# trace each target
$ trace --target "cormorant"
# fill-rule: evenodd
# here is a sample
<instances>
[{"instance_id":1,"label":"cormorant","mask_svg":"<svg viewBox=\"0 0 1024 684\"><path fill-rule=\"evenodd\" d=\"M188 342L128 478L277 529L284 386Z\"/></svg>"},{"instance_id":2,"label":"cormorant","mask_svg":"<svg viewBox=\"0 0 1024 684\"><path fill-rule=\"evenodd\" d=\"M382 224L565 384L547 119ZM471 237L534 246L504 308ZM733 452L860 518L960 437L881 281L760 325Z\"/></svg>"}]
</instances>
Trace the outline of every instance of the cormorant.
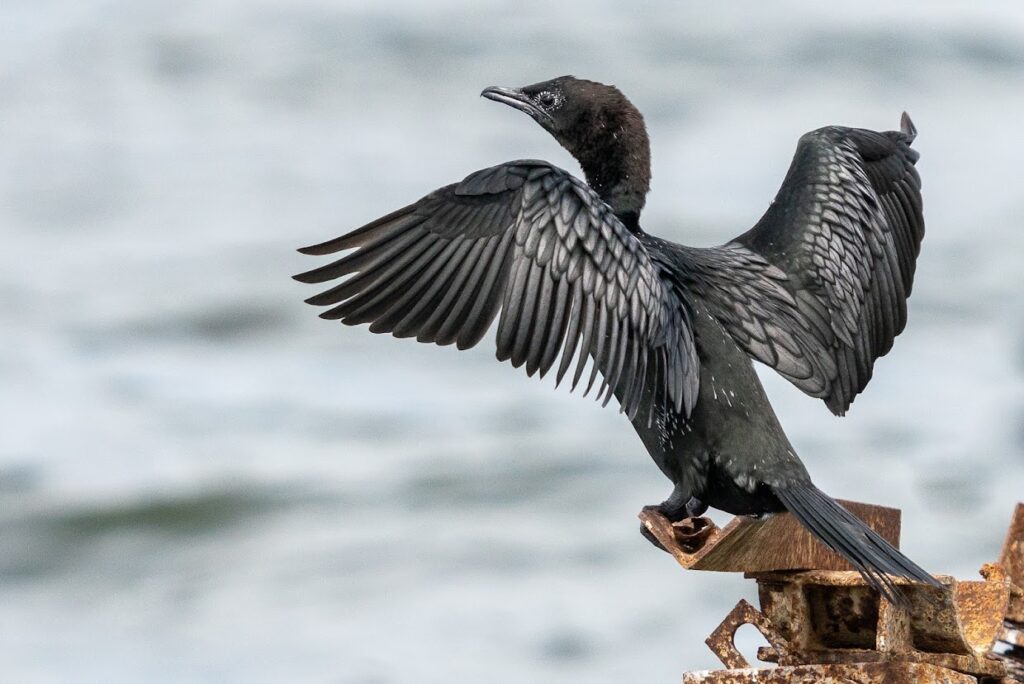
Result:
<instances>
[{"instance_id":1,"label":"cormorant","mask_svg":"<svg viewBox=\"0 0 1024 684\"><path fill-rule=\"evenodd\" d=\"M498 314L497 358L543 376L554 368L557 381L570 376L572 389L583 380L605 403L614 395L658 466L675 486L659 510L672 521L704 513L708 505L734 514L759 515L788 510L819 540L849 561L875 589L893 601L902 598L889 574L935 585L937 581L815 486L779 424L751 362L757 359L841 416L870 380L875 359L887 353L906 322L906 307L924 229L914 126L904 113L899 133L830 126L804 134L776 199L753 228L720 247L694 249L649 235L638 224L650 183L649 142L642 115L616 87L566 76L520 88L488 87L480 95L527 113L577 159L587 182L545 161L521 160L486 168L343 236L299 250L314 256L355 249L335 262L294 277L303 283L320 283L351 276L306 302L329 308L319 316L351 325L369 323L370 331L465 349L478 344Z\"/></svg>"}]
</instances>

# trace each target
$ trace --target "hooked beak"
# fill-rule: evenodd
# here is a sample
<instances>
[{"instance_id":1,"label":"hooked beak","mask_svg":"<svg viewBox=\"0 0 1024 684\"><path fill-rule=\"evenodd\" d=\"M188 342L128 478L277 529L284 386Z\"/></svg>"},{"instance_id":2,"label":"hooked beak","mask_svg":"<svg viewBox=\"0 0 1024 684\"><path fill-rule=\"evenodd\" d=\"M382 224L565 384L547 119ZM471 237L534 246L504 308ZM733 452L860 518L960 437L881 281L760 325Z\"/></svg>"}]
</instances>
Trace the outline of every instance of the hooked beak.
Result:
<instances>
[{"instance_id":1,"label":"hooked beak","mask_svg":"<svg viewBox=\"0 0 1024 684\"><path fill-rule=\"evenodd\" d=\"M553 127L555 121L548 114L534 104L530 99L521 89L492 86L481 91L481 97L505 104L526 113L543 126L547 128Z\"/></svg>"}]
</instances>

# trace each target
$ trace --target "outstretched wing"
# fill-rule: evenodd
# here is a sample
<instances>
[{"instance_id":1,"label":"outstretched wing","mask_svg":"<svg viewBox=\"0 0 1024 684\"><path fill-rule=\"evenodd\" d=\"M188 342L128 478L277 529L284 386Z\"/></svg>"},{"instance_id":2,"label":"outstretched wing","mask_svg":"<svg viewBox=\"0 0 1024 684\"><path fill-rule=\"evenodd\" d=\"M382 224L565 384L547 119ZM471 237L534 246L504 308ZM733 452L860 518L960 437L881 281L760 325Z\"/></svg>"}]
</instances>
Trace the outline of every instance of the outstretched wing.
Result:
<instances>
[{"instance_id":1,"label":"outstretched wing","mask_svg":"<svg viewBox=\"0 0 1024 684\"><path fill-rule=\"evenodd\" d=\"M697 397L697 358L687 309L666 285L646 250L588 185L544 161L517 161L481 170L412 204L341 237L299 251L319 255L356 248L342 259L294 277L305 283L319 283L350 276L332 288L307 300L311 304L331 307L320 316L353 325L369 322L371 331L466 349L478 344L501 309L497 335L497 357L543 377L560 357L556 378L560 383L577 357L571 388L580 382L589 358L594 361L585 393L591 390L599 371L603 379L597 394L607 402L615 392L625 413L635 418L650 390L664 390L679 410L689 413Z\"/></svg>"},{"instance_id":2,"label":"outstretched wing","mask_svg":"<svg viewBox=\"0 0 1024 684\"><path fill-rule=\"evenodd\" d=\"M754 318L761 316L770 340L782 333L787 334L798 357L815 369L804 378L782 373L810 395L822 397L833 412L842 415L871 378L874 360L890 351L895 337L904 329L907 317L906 300L910 295L917 256L924 233L920 178L914 166L919 154L910 147L917 131L905 113L898 133L836 127L823 128L802 136L786 178L770 208L753 228L726 247L753 252L747 258L762 259L786 276L783 285L792 294L795 308L782 315L759 312L755 302L733 299L732 304Z\"/></svg>"}]
</instances>

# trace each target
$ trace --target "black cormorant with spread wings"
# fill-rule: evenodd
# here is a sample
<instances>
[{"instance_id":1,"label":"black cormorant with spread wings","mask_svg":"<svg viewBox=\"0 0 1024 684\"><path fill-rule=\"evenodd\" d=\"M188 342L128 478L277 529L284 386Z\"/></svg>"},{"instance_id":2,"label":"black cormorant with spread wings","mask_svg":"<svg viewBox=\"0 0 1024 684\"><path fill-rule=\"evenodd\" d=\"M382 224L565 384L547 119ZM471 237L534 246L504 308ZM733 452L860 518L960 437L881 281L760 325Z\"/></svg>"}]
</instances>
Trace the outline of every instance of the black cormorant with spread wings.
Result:
<instances>
[{"instance_id":1,"label":"black cormorant with spread wings","mask_svg":"<svg viewBox=\"0 0 1024 684\"><path fill-rule=\"evenodd\" d=\"M841 416L870 380L875 360L888 352L905 325L916 259L924 231L914 126L904 113L898 133L830 126L803 135L777 198L753 228L718 248L690 248L646 234L638 224L650 182L649 141L641 113L615 87L567 76L521 88L488 87L481 95L529 114L579 161L587 182L549 163L535 160L513 161L482 170L345 235L299 251L315 256L353 249L338 260L295 277L306 284L341 280L307 302L327 308L320 317L424 342L468 348L478 344L497 317L497 358L542 377L549 372L608 401L613 395L675 490L658 508L671 520L702 514L708 505L734 514L758 515L788 510L819 540L848 560L883 596L900 600L891 574L935 585L935 580L814 485L781 427L751 363L759 360Z\"/></svg>"}]
</instances>

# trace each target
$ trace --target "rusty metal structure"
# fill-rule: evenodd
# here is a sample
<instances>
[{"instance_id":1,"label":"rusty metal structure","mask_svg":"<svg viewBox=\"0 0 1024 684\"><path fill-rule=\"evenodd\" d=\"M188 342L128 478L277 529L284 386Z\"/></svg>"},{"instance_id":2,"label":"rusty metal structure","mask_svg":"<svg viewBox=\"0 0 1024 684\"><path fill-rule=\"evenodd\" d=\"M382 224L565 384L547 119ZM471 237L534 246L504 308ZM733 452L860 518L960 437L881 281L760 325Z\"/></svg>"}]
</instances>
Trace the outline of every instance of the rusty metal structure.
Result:
<instances>
[{"instance_id":1,"label":"rusty metal structure","mask_svg":"<svg viewBox=\"0 0 1024 684\"><path fill-rule=\"evenodd\" d=\"M999 564L1011 582L1009 605L1004 618L1003 627L998 639L997 653L1006 665L1009 677L1024 682L1024 502L1017 505L1004 543Z\"/></svg>"},{"instance_id":2,"label":"rusty metal structure","mask_svg":"<svg viewBox=\"0 0 1024 684\"><path fill-rule=\"evenodd\" d=\"M727 669L685 673L683 684L871 684L890 683L1007 684L1024 681L1024 504L1017 504L999 561L981 566L981 580L965 581L939 575L943 589L902 582L907 605L896 605L879 596L843 559L817 542L788 513L761 520L738 517L721 529L707 518L688 519L672 524L653 508L641 511L642 532L673 556L684 569L741 572L758 583L759 609L742 599L705 641ZM882 536L898 547L900 530L899 510L843 500L842 504ZM775 666L752 667L735 646L735 632L746 623L756 628L770 645L758 649L758 660Z\"/></svg>"}]
</instances>

